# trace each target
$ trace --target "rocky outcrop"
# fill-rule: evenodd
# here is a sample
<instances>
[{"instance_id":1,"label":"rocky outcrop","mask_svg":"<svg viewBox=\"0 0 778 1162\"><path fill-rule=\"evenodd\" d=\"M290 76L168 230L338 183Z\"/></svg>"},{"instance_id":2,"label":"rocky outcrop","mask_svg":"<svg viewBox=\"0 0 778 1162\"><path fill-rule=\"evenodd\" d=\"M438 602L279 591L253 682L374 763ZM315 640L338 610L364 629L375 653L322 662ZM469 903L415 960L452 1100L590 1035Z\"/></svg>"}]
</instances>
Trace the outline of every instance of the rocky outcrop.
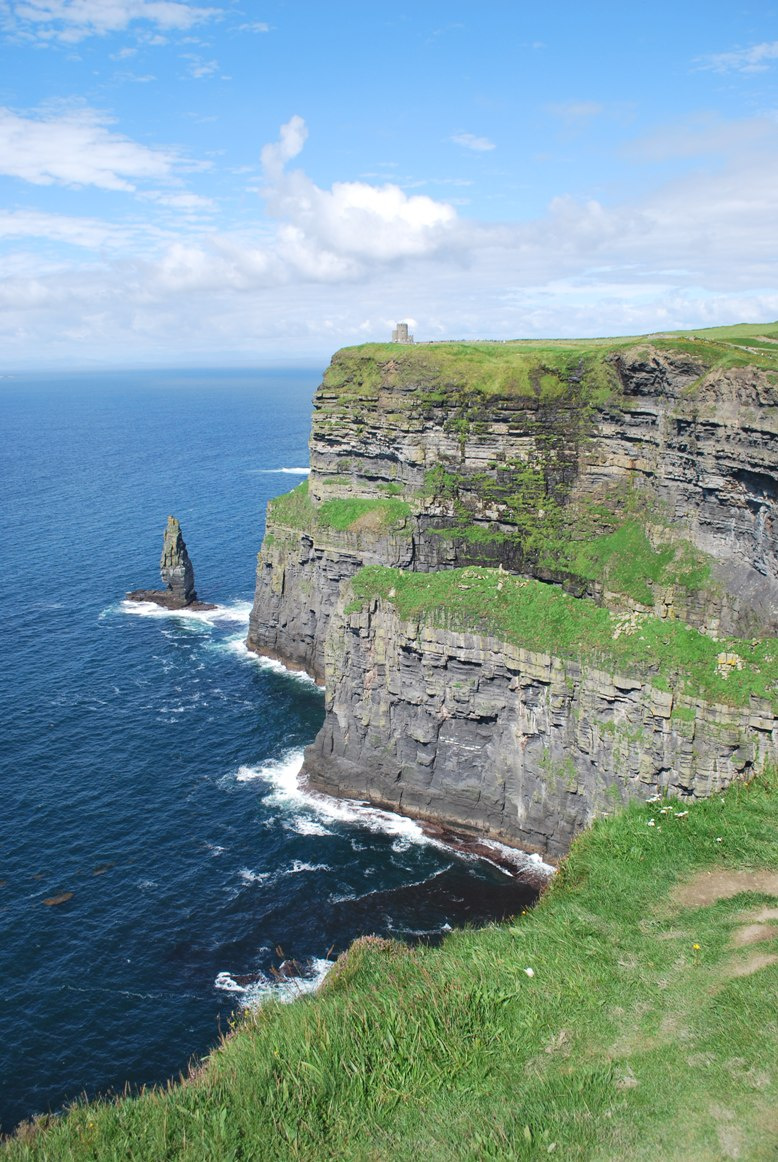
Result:
<instances>
[{"instance_id":1,"label":"rocky outcrop","mask_svg":"<svg viewBox=\"0 0 778 1162\"><path fill-rule=\"evenodd\" d=\"M562 855L579 829L628 800L668 795L684 799L711 795L760 768L778 747L778 720L770 703L753 699L745 710L664 691L646 678L612 672L528 650L477 633L461 633L400 618L391 603L376 599L351 612L342 604L326 642L326 723L305 755L304 769L312 786L327 793L349 796L542 852L552 858Z\"/></svg>"},{"instance_id":2,"label":"rocky outcrop","mask_svg":"<svg viewBox=\"0 0 778 1162\"><path fill-rule=\"evenodd\" d=\"M174 600L182 605L187 605L198 599L194 585L194 572L178 521L175 517L169 516L163 539L163 547L160 562L160 571L162 579Z\"/></svg>"},{"instance_id":3,"label":"rocky outcrop","mask_svg":"<svg viewBox=\"0 0 778 1162\"><path fill-rule=\"evenodd\" d=\"M212 610L216 606L198 600L194 584L194 570L182 534L179 521L174 516L169 516L163 538L163 545L160 563L161 580L166 584L166 590L137 590L127 594L128 600L152 602L172 610L179 609Z\"/></svg>"},{"instance_id":4,"label":"rocky outcrop","mask_svg":"<svg viewBox=\"0 0 778 1162\"><path fill-rule=\"evenodd\" d=\"M342 583L349 580L364 564L388 564L402 568L411 567L413 547L410 536L401 532L388 536L367 530L337 533L332 530L312 532L286 528L274 521L271 534L265 538L258 560L257 594L250 617L248 644L258 653L281 661L290 668L304 670L323 684L325 668L324 649L330 618L336 607Z\"/></svg>"}]
</instances>

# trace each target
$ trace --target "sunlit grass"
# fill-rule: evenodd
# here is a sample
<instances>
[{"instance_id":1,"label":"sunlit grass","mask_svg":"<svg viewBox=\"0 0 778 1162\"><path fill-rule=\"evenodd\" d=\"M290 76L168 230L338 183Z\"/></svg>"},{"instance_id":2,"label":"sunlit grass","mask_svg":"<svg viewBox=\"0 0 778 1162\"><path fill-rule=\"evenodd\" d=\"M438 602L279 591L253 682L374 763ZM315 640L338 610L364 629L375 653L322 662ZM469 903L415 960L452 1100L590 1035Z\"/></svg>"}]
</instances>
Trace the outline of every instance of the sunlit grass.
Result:
<instances>
[{"instance_id":1,"label":"sunlit grass","mask_svg":"<svg viewBox=\"0 0 778 1162\"><path fill-rule=\"evenodd\" d=\"M723 704L746 706L754 695L778 707L778 639L714 639L681 622L644 614L633 631L623 632L621 617L589 599L572 597L558 587L483 567L444 570L436 573L415 573L374 565L361 570L352 581L356 605L375 594L395 605L401 617L459 631L487 634L525 649L562 658L570 658L623 674L643 675L656 686ZM726 678L720 671L718 658L724 652L738 656L743 666L728 669Z\"/></svg>"},{"instance_id":2,"label":"sunlit grass","mask_svg":"<svg viewBox=\"0 0 778 1162\"><path fill-rule=\"evenodd\" d=\"M534 1159L551 1155L566 1159L773 1159L778 1148L774 1111L778 1094L778 1023L775 1013L778 941L765 911L776 906L778 854L778 797L771 778L680 809L676 802L636 806L597 824L577 842L552 887L534 910L504 924L450 934L441 948L409 948L382 940L359 940L318 996L251 1013L187 1084L112 1103L79 1106L63 1119L29 1129L5 1147L7 1160L158 1160L355 1159ZM703 869L709 886L740 872L740 891L700 905L677 890ZM763 939L754 945L741 943L744 930L761 926ZM754 969L755 948L765 963Z\"/></svg>"}]
</instances>

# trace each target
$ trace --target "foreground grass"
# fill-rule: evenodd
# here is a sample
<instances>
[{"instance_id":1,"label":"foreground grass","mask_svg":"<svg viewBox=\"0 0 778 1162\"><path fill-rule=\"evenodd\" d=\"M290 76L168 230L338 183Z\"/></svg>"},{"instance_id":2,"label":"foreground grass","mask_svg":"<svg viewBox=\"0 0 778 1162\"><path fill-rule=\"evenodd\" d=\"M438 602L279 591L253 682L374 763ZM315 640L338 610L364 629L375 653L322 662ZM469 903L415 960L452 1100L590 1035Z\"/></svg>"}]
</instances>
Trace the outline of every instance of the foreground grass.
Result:
<instances>
[{"instance_id":1,"label":"foreground grass","mask_svg":"<svg viewBox=\"0 0 778 1162\"><path fill-rule=\"evenodd\" d=\"M778 798L776 779L765 778L681 811L676 803L634 807L583 835L538 908L506 924L452 934L440 949L410 948L370 938L356 943L317 997L252 1013L188 1083L115 1103L84 1105L42 1129L31 1128L0 1151L5 1161L46 1160L287 1159L586 1159L774 1159L778 1150L778 964L778 929L768 921L777 914ZM706 870L707 898L679 895L679 887Z\"/></svg>"},{"instance_id":2,"label":"foreground grass","mask_svg":"<svg viewBox=\"0 0 778 1162\"><path fill-rule=\"evenodd\" d=\"M351 580L357 603L378 595L395 605L401 617L459 631L490 634L527 650L573 659L623 674L646 676L654 686L722 704L746 707L753 695L778 706L778 639L768 638L751 640L725 639L717 641L682 622L648 615L633 619L613 613L588 599L573 597L555 586L482 567L446 570L435 573L413 573L381 566L365 567ZM723 653L738 660L723 676L717 662Z\"/></svg>"}]
</instances>

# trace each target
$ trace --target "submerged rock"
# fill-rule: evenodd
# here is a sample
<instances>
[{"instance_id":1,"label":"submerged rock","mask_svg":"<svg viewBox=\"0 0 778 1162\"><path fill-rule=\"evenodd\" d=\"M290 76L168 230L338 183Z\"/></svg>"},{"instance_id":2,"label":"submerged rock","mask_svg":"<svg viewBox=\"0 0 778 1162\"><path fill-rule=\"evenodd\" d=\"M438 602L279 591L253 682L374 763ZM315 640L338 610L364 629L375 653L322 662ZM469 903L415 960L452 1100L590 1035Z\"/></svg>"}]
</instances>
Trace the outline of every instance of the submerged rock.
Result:
<instances>
[{"instance_id":1,"label":"submerged rock","mask_svg":"<svg viewBox=\"0 0 778 1162\"><path fill-rule=\"evenodd\" d=\"M75 893L71 891L66 891L50 897L42 899L42 902L45 906L50 907L58 906L71 900Z\"/></svg>"},{"instance_id":2,"label":"submerged rock","mask_svg":"<svg viewBox=\"0 0 778 1162\"><path fill-rule=\"evenodd\" d=\"M210 610L216 608L215 605L199 601L195 589L193 567L183 537L179 521L174 516L169 516L164 534L160 568L161 577L167 588L163 590L137 590L127 594L128 600L139 601L149 601L172 610L179 609Z\"/></svg>"}]
</instances>

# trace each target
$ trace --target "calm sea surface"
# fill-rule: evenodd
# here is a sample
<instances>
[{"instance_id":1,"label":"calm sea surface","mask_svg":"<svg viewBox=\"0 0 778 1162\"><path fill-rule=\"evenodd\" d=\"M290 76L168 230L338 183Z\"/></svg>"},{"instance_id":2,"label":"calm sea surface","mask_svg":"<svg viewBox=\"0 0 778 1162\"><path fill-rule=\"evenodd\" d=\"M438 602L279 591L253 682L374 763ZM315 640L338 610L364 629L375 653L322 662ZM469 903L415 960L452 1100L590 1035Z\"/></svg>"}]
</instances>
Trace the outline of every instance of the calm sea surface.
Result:
<instances>
[{"instance_id":1,"label":"calm sea surface","mask_svg":"<svg viewBox=\"0 0 778 1162\"><path fill-rule=\"evenodd\" d=\"M8 1133L21 1118L60 1107L77 1097L172 1078L215 1044L233 1009L274 992L295 995L319 981L329 962L357 935L374 931L410 939L434 937L452 926L518 910L530 894L489 863L464 859L423 839L414 823L354 805L308 796L297 785L301 753L322 722L323 696L310 681L249 655L243 647L267 500L302 479L316 372L227 371L18 376L0 381L0 623L2 635L2 705L0 709L0 1128ZM219 605L211 615L178 615L122 602L128 588L157 587L162 533L169 512L180 518L201 598ZM284 985L272 972L285 956L301 962L304 978Z\"/></svg>"}]
</instances>

